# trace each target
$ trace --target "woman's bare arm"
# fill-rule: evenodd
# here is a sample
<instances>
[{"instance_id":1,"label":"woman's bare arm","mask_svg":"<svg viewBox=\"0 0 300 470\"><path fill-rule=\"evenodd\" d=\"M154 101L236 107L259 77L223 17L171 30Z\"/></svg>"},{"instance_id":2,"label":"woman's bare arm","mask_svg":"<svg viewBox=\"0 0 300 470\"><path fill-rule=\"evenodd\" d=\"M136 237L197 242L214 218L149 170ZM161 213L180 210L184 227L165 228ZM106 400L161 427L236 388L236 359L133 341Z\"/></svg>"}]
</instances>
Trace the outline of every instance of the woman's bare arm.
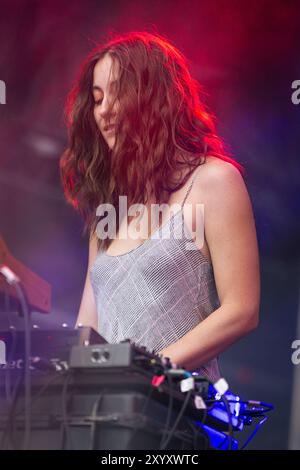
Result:
<instances>
[{"instance_id":1,"label":"woman's bare arm","mask_svg":"<svg viewBox=\"0 0 300 470\"><path fill-rule=\"evenodd\" d=\"M80 324L94 328L97 332L98 328L98 318L95 300L94 295L91 284L89 275L89 271L91 267L95 260L97 253L97 238L95 233L90 237L89 244L89 248L88 265L84 287L81 302L77 319L75 327L76 327Z\"/></svg>"},{"instance_id":2,"label":"woman's bare arm","mask_svg":"<svg viewBox=\"0 0 300 470\"><path fill-rule=\"evenodd\" d=\"M184 365L188 370L203 365L209 360L217 356L232 344L258 326L260 291L259 261L255 225L249 196L241 175L231 164L220 161L209 165L204 165L201 175L197 179L192 191L192 203L204 203L204 222L206 239L211 256L216 284L221 306L193 329L177 341L159 352L164 356L169 357L173 363Z\"/></svg>"}]
</instances>

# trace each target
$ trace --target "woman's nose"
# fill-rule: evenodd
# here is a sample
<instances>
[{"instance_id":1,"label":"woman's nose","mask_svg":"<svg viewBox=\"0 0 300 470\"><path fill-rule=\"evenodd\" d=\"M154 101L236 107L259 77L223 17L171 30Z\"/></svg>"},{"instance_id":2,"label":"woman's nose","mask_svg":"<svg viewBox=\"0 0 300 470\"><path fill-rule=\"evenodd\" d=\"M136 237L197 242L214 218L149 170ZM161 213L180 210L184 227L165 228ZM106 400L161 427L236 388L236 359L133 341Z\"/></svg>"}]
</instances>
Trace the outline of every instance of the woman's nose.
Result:
<instances>
[{"instance_id":1,"label":"woman's nose","mask_svg":"<svg viewBox=\"0 0 300 470\"><path fill-rule=\"evenodd\" d=\"M104 98L99 109L99 113L102 118L107 118L108 115L110 114L110 115L114 114L113 105L113 103L106 98Z\"/></svg>"}]
</instances>

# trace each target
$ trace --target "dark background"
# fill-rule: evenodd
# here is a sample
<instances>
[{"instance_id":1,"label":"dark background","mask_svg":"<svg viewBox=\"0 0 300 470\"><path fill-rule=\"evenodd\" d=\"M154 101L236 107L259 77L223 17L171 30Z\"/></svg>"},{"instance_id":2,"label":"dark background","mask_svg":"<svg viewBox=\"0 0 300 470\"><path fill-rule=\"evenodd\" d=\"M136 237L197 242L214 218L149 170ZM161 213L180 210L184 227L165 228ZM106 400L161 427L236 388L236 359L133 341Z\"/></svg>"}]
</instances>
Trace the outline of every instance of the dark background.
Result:
<instances>
[{"instance_id":1,"label":"dark background","mask_svg":"<svg viewBox=\"0 0 300 470\"><path fill-rule=\"evenodd\" d=\"M73 1L4 1L0 0L0 77L6 84L6 104L0 106L0 231L13 255L52 285L52 313L48 316L34 313L35 322L46 327L57 326L64 322L73 325L78 311L86 271L88 241L82 235L82 220L64 200L59 177L58 160L67 143L67 135L63 119L64 102L82 61L95 43L106 39L108 33L141 30L155 31L171 40L189 59L192 74L205 86L208 104L218 118L218 130L236 159L245 166L247 186L253 203L261 257L262 291L260 324L258 329L222 355L221 369L232 389L246 399L255 399L273 403L276 409L248 447L254 449L286 449L288 445L293 369L291 358L291 343L297 336L297 314L299 298L299 192L300 106L292 103L292 82L300 78L300 1L157 1L103 1L99 0Z\"/></svg>"}]
</instances>

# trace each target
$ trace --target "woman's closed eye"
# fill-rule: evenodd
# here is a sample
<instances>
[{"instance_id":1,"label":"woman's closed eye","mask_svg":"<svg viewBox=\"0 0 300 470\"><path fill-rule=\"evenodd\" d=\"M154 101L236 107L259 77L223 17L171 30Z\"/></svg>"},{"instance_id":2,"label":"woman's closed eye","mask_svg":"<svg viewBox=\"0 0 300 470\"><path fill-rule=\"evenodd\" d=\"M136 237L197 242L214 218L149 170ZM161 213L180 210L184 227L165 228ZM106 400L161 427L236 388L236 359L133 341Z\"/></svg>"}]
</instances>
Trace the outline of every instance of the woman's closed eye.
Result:
<instances>
[{"instance_id":1,"label":"woman's closed eye","mask_svg":"<svg viewBox=\"0 0 300 470\"><path fill-rule=\"evenodd\" d=\"M103 98L100 99L94 102L95 106L97 106L101 104L103 100Z\"/></svg>"}]
</instances>

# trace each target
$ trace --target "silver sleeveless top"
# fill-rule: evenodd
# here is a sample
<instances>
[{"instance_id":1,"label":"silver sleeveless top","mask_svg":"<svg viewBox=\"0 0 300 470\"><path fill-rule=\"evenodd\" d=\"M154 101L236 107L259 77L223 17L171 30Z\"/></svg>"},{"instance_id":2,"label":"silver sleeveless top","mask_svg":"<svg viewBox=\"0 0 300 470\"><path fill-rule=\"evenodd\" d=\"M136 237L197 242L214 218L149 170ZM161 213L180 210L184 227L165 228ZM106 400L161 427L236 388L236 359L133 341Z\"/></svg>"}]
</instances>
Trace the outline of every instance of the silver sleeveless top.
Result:
<instances>
[{"instance_id":1,"label":"silver sleeveless top","mask_svg":"<svg viewBox=\"0 0 300 470\"><path fill-rule=\"evenodd\" d=\"M128 339L139 345L144 346L150 351L158 352L178 340L195 327L220 305L215 283L212 265L194 244L194 249L187 249L187 243L194 243L192 239L185 236L188 231L186 227L181 238L175 236L176 231L184 222L183 207L197 174L197 169L193 176L192 181L179 210L148 239L142 244L128 252L117 256L109 255L100 250L90 271L90 278L95 298L98 315L98 332L110 343L116 343ZM220 378L217 357L200 366L196 370L214 382Z\"/></svg>"}]
</instances>

